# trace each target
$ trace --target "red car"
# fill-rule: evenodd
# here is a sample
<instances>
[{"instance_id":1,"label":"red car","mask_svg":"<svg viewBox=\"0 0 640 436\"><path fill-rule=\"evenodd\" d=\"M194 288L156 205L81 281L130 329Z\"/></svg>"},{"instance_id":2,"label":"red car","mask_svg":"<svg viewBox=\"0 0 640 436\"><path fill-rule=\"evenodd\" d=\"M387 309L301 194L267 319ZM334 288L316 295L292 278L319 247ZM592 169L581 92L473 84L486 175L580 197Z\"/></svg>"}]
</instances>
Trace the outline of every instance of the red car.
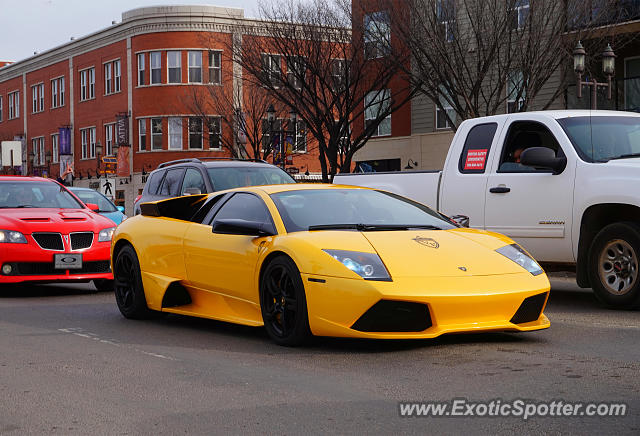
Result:
<instances>
[{"instance_id":1,"label":"red car","mask_svg":"<svg viewBox=\"0 0 640 436\"><path fill-rule=\"evenodd\" d=\"M86 282L93 280L98 291L112 289L113 277L110 266L110 243L115 227L112 221L92 211L97 205L86 205L81 202L63 186L55 181L39 177L0 176L0 284L27 282Z\"/></svg>"}]
</instances>

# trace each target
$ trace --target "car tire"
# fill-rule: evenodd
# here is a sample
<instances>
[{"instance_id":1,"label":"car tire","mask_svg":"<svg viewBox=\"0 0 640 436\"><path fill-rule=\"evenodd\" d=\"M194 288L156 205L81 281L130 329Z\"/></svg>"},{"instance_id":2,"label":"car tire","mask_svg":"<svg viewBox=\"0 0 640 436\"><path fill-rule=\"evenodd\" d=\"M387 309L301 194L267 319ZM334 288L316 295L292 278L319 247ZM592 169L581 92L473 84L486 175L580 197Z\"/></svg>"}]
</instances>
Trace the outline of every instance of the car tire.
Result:
<instances>
[{"instance_id":1,"label":"car tire","mask_svg":"<svg viewBox=\"0 0 640 436\"><path fill-rule=\"evenodd\" d=\"M598 299L607 306L617 309L629 309L640 306L640 226L632 222L621 222L608 225L599 232L592 242L589 252L589 277L591 285Z\"/></svg>"},{"instance_id":2,"label":"car tire","mask_svg":"<svg viewBox=\"0 0 640 436\"><path fill-rule=\"evenodd\" d=\"M137 255L134 249L131 245L127 245L120 250L117 255L114 262L114 291L118 308L124 317L130 319L145 319L151 317L153 313L148 307L146 300L140 271L140 267Z\"/></svg>"},{"instance_id":3,"label":"car tire","mask_svg":"<svg viewBox=\"0 0 640 436\"><path fill-rule=\"evenodd\" d=\"M279 256L269 263L262 274L260 282L260 302L262 315L265 327L269 336L276 344L286 346L296 346L304 344L311 337L304 285L298 269L294 262L286 256Z\"/></svg>"},{"instance_id":4,"label":"car tire","mask_svg":"<svg viewBox=\"0 0 640 436\"><path fill-rule=\"evenodd\" d=\"M93 283L98 292L110 292L114 290L114 280L102 279L94 279Z\"/></svg>"}]
</instances>

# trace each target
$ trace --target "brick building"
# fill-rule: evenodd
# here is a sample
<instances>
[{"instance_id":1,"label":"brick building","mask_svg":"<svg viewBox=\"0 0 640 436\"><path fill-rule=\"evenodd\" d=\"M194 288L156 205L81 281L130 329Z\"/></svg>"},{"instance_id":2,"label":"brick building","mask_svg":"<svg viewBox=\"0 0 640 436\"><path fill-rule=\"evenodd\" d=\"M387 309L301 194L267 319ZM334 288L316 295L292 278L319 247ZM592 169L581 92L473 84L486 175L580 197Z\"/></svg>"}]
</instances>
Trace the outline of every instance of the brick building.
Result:
<instances>
[{"instance_id":1,"label":"brick building","mask_svg":"<svg viewBox=\"0 0 640 436\"><path fill-rule=\"evenodd\" d=\"M75 174L74 186L100 187L96 176L107 168L104 157L115 156L118 162L117 175L113 177L116 201L131 214L133 201L144 186L146 174L162 162L190 157L222 157L230 155L221 145L223 137L237 137L211 114L211 122L198 122L189 100L195 88L213 85L238 90L242 100L241 69L226 55L232 41L242 41L242 31L256 21L245 17L242 9L207 6L140 7L123 13L121 22L36 55L0 68L0 141L20 140L23 144L22 168L13 170L28 174L56 176L60 173L60 149L69 137ZM305 138L304 147L297 147L292 166L312 172L320 170L318 160L311 147L307 148Z\"/></svg>"}]
</instances>

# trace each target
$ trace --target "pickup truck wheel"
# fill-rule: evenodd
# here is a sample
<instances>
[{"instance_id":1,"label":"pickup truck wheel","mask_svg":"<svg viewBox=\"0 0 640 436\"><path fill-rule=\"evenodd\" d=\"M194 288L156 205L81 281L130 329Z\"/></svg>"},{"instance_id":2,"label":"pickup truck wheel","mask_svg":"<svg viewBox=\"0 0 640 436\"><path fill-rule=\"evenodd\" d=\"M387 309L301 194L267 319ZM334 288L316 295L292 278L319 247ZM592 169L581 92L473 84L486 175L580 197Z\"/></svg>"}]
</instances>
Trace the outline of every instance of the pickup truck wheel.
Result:
<instances>
[{"instance_id":1,"label":"pickup truck wheel","mask_svg":"<svg viewBox=\"0 0 640 436\"><path fill-rule=\"evenodd\" d=\"M639 269L640 249L640 227L631 221L611 224L605 227L597 234L592 243L589 254L589 273L591 285L598 299L607 305L617 309L628 309L640 305L640 273Z\"/></svg>"}]
</instances>

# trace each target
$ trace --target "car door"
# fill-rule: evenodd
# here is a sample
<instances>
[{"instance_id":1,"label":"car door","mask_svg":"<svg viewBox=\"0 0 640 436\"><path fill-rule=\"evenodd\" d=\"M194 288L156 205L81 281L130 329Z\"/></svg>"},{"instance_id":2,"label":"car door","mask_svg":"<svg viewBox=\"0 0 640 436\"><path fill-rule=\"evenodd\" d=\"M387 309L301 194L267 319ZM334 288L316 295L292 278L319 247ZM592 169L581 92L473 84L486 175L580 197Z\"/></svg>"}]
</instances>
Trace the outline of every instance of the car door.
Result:
<instances>
[{"instance_id":1,"label":"car door","mask_svg":"<svg viewBox=\"0 0 640 436\"><path fill-rule=\"evenodd\" d=\"M504 145L500 158L493 162L486 189L485 216L485 229L505 234L524 246L535 257L541 261L554 262L573 262L574 258L571 241L571 226L575 172L575 162L572 158L563 171L556 175L549 169L526 167L519 163L519 154L528 147L545 147L553 149L557 157L565 156L572 150L558 124L549 122L543 118L532 114L528 120L511 119L505 129L501 141Z\"/></svg>"},{"instance_id":2,"label":"car door","mask_svg":"<svg viewBox=\"0 0 640 436\"><path fill-rule=\"evenodd\" d=\"M440 197L440 211L450 216L461 214L469 217L469 227L483 228L484 224L485 193L488 170L498 147L494 146L502 123L495 119L479 124L470 123L461 126L456 138L460 138L461 143L452 145L452 149L446 162L441 183L442 189Z\"/></svg>"},{"instance_id":3,"label":"car door","mask_svg":"<svg viewBox=\"0 0 640 436\"><path fill-rule=\"evenodd\" d=\"M190 286L257 304L259 303L257 284L255 280L255 274L259 258L273 238L242 235L213 233L212 227L216 220L225 219L237 219L269 223L275 229L271 216L262 199L254 193L240 192L223 199L224 203L217 209L212 210L213 214L211 220L205 218L203 222L192 224L185 234L183 245L188 282Z\"/></svg>"}]
</instances>

